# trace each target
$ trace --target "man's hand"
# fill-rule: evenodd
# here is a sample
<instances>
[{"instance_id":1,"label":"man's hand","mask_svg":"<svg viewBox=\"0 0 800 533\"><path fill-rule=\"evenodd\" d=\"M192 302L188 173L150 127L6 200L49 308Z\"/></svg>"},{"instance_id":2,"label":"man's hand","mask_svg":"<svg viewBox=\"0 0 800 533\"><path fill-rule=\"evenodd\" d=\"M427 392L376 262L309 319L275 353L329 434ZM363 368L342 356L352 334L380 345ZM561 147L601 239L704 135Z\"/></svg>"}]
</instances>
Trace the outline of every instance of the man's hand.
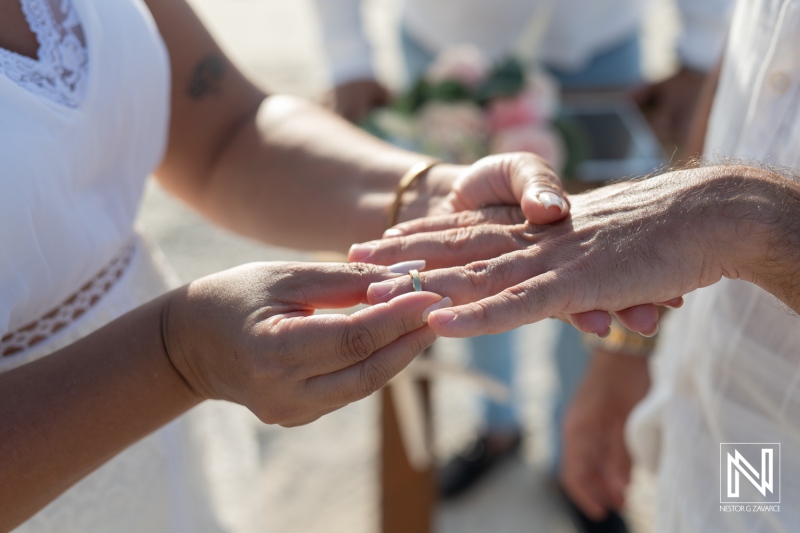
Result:
<instances>
[{"instance_id":1,"label":"man's hand","mask_svg":"<svg viewBox=\"0 0 800 533\"><path fill-rule=\"evenodd\" d=\"M705 74L684 67L670 77L660 82L648 85L634 92L632 96L645 113L659 139L667 145L676 145L683 150L689 133L689 129L706 76Z\"/></svg>"},{"instance_id":2,"label":"man's hand","mask_svg":"<svg viewBox=\"0 0 800 533\"><path fill-rule=\"evenodd\" d=\"M597 351L592 356L589 368L565 416L563 430L563 446L560 476L562 485L571 498L586 515L596 520L603 520L608 510L619 510L625 502L625 492L630 480L631 461L624 441L624 428L628 417L634 406L645 396L650 384L647 358Z\"/></svg>"},{"instance_id":3,"label":"man's hand","mask_svg":"<svg viewBox=\"0 0 800 533\"><path fill-rule=\"evenodd\" d=\"M388 90L374 79L362 79L344 83L331 90L326 96L326 104L338 114L352 122L357 123L365 119L372 110L378 107L387 105L391 99Z\"/></svg>"},{"instance_id":4,"label":"man's hand","mask_svg":"<svg viewBox=\"0 0 800 533\"><path fill-rule=\"evenodd\" d=\"M757 168L730 165L682 170L640 181L620 183L573 197L570 218L551 226L485 224L392 238L371 243L371 262L386 264L407 258L447 261L465 266L421 273L422 288L451 297L458 306L430 314L428 324L440 336L463 337L506 331L551 316L626 309L650 303L669 303L687 293L729 277L755 282L796 309L800 309L800 292L795 283L800 245L800 184L775 173ZM407 277L370 286L368 296L371 303L385 302L412 289ZM645 333L649 331L633 327L618 313L625 327ZM652 323L654 327L658 312L651 307ZM452 225L458 226L458 215L453 215ZM476 260L477 255L492 259Z\"/></svg>"}]
</instances>

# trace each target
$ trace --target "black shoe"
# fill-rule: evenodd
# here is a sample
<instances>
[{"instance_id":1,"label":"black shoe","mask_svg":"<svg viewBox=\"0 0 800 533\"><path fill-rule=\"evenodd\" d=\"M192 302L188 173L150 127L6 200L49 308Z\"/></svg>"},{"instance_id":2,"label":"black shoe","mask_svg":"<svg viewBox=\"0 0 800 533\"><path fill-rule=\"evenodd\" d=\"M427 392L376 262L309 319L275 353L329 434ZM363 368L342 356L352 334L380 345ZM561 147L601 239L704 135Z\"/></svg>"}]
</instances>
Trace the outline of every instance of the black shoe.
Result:
<instances>
[{"instance_id":1,"label":"black shoe","mask_svg":"<svg viewBox=\"0 0 800 533\"><path fill-rule=\"evenodd\" d=\"M628 528L623 518L617 512L610 510L605 519L599 521L595 521L583 513L567 494L559 484L559 491L562 498L568 508L568 510L580 532L583 533L628 533Z\"/></svg>"},{"instance_id":2,"label":"black shoe","mask_svg":"<svg viewBox=\"0 0 800 533\"><path fill-rule=\"evenodd\" d=\"M493 451L489 445L490 436L486 434L482 435L460 454L449 461L445 466L440 469L438 477L440 497L445 500L453 498L463 493L474 485L492 469L517 453L521 444L521 434L518 430L513 436L512 440L508 447L501 451Z\"/></svg>"}]
</instances>

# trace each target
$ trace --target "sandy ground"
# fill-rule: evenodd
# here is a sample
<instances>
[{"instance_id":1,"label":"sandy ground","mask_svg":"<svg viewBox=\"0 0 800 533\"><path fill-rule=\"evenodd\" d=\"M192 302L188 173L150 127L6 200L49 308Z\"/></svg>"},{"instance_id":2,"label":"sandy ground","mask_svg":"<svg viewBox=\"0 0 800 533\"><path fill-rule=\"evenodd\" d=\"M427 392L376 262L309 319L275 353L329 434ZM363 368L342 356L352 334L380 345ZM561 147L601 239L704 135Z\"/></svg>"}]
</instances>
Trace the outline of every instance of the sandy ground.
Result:
<instances>
[{"instance_id":1,"label":"sandy ground","mask_svg":"<svg viewBox=\"0 0 800 533\"><path fill-rule=\"evenodd\" d=\"M377 444L377 401L371 398L328 416L309 426L290 430L264 426L262 437L265 466L262 479L264 532L297 533L364 533L377 531L378 503L376 460ZM552 396L557 387L549 356L554 326L546 322L521 329L517 337L520 400L527 438L520 458L502 468L477 490L458 502L442 506L437 519L439 533L575 532L550 484L547 465L550 454L550 431L548 423ZM191 0L225 49L255 81L273 90L314 97L322 92L326 84L317 24L310 0ZM308 260L314 258L294 251L270 247L234 236L214 227L165 195L156 185L150 183L139 222L148 236L160 244L184 281L245 262L260 260ZM441 458L461 447L475 432L480 419L475 389L455 379L443 379L435 388L437 450ZM670 69L671 59L662 46L674 35L671 10L659 6L648 24L645 50L649 75L658 76ZM396 47L388 37L395 11L386 0L374 1L368 14L373 34L379 38L378 56L383 77L393 86L401 80L391 74L398 63ZM634 490L633 520L638 531L650 531L653 483L645 481ZM461 341L440 340L439 353L448 360L465 361L464 347Z\"/></svg>"}]
</instances>

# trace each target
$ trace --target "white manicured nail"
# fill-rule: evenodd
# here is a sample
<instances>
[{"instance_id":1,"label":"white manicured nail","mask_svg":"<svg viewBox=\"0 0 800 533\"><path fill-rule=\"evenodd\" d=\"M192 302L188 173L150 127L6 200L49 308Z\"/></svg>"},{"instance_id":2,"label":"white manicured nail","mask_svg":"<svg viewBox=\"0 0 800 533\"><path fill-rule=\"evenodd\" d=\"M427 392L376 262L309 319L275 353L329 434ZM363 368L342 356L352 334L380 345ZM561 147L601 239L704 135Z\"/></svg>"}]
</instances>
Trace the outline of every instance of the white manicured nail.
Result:
<instances>
[{"instance_id":1,"label":"white manicured nail","mask_svg":"<svg viewBox=\"0 0 800 533\"><path fill-rule=\"evenodd\" d=\"M412 260L398 263L390 266L388 268L390 272L398 274L408 274L412 270L423 270L426 264L425 260Z\"/></svg>"},{"instance_id":2,"label":"white manicured nail","mask_svg":"<svg viewBox=\"0 0 800 533\"><path fill-rule=\"evenodd\" d=\"M446 297L441 300L433 304L427 308L423 311L422 318L423 322L427 323L429 315L434 311L435 311L453 306L452 300L448 297Z\"/></svg>"},{"instance_id":3,"label":"white manicured nail","mask_svg":"<svg viewBox=\"0 0 800 533\"><path fill-rule=\"evenodd\" d=\"M546 191L538 193L537 198L542 205L547 209L554 206L558 207L562 213L566 210L566 206L562 198L558 195L552 192Z\"/></svg>"},{"instance_id":4,"label":"white manicured nail","mask_svg":"<svg viewBox=\"0 0 800 533\"><path fill-rule=\"evenodd\" d=\"M384 232L382 237L385 238L389 238L403 236L404 234L401 230L392 228L393 229L388 229Z\"/></svg>"}]
</instances>

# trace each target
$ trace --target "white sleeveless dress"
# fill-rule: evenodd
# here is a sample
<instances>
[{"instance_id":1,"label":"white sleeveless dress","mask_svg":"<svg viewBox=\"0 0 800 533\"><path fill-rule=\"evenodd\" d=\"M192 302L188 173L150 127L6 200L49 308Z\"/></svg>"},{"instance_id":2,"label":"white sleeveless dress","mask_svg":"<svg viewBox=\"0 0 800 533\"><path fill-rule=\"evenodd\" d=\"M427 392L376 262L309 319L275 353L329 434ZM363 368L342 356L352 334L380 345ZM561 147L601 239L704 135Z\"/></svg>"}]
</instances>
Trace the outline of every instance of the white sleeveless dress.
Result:
<instances>
[{"instance_id":1,"label":"white sleeveless dress","mask_svg":"<svg viewBox=\"0 0 800 533\"><path fill-rule=\"evenodd\" d=\"M169 57L151 16L141 0L23 0L24 12L41 45L38 61L3 50L0 54L0 240L0 338L48 314L123 253L128 264L109 289L87 297L98 301L87 311L43 341L0 357L0 373L31 362L72 342L165 291L170 286L166 272L132 227L146 177L157 165L166 147L169 111ZM15 531L27 533L192 532L257 531L257 477L260 470L253 418L245 409L220 402L208 402L159 431L138 442L67 491Z\"/></svg>"}]
</instances>

